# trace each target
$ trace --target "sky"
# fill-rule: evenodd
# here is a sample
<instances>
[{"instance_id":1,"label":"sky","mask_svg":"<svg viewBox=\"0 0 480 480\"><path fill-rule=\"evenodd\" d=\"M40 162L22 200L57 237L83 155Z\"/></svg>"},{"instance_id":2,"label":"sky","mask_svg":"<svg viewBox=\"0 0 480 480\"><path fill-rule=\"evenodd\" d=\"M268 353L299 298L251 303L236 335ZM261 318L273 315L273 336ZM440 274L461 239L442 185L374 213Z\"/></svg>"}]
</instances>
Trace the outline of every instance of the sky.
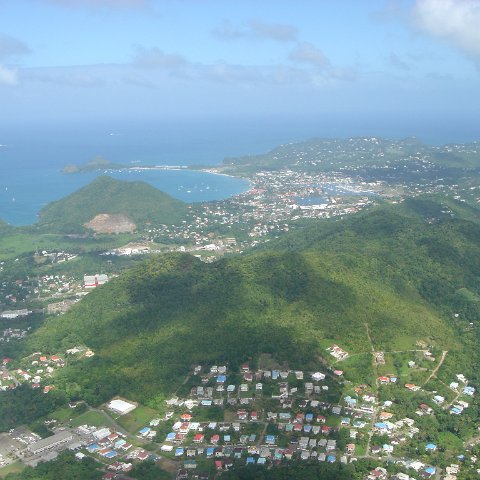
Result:
<instances>
[{"instance_id":1,"label":"sky","mask_svg":"<svg viewBox=\"0 0 480 480\"><path fill-rule=\"evenodd\" d=\"M480 0L125 0L0 0L0 126L91 121L173 119L309 117L340 122L352 120L381 122L390 119L451 124L468 123L474 131L480 119Z\"/></svg>"}]
</instances>

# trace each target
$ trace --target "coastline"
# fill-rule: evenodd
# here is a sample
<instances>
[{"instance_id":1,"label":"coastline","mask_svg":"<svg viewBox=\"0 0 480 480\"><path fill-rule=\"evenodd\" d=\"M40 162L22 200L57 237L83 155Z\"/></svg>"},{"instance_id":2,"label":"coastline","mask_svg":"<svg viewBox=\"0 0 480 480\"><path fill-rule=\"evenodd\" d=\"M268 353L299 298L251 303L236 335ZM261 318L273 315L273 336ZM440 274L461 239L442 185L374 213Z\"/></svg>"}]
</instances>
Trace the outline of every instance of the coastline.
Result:
<instances>
[{"instance_id":1,"label":"coastline","mask_svg":"<svg viewBox=\"0 0 480 480\"><path fill-rule=\"evenodd\" d=\"M121 180L146 182L155 188L189 204L220 201L245 193L252 187L248 179L219 173L200 168L194 168L184 165L153 165L151 166L127 166L123 168L103 168L95 171L81 172L73 174L62 174L60 168L44 169L40 172L36 169L22 170L10 170L9 178L4 180L3 186L0 190L0 218L12 226L30 226L36 224L38 212L47 204L64 198L83 187L100 175L108 175Z\"/></svg>"}]
</instances>

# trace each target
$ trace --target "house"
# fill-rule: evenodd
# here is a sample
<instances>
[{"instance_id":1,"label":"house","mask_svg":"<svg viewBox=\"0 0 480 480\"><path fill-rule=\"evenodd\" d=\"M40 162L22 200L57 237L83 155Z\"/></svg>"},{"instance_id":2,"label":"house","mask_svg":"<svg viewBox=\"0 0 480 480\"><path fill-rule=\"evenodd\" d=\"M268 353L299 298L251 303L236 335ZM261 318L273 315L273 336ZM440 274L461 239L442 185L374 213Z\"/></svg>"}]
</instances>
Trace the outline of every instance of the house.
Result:
<instances>
[{"instance_id":1,"label":"house","mask_svg":"<svg viewBox=\"0 0 480 480\"><path fill-rule=\"evenodd\" d=\"M239 420L246 420L248 417L248 413L244 410L238 410L237 412L237 416Z\"/></svg>"},{"instance_id":2,"label":"house","mask_svg":"<svg viewBox=\"0 0 480 480\"><path fill-rule=\"evenodd\" d=\"M241 458L243 450L241 447L235 447L234 450L234 458L238 459Z\"/></svg>"},{"instance_id":3,"label":"house","mask_svg":"<svg viewBox=\"0 0 480 480\"><path fill-rule=\"evenodd\" d=\"M303 460L308 460L310 457L310 452L306 450L303 450L301 453L300 458Z\"/></svg>"},{"instance_id":4,"label":"house","mask_svg":"<svg viewBox=\"0 0 480 480\"><path fill-rule=\"evenodd\" d=\"M189 459L184 461L183 465L185 469L194 469L197 467L197 463L195 460ZM187 454L188 456L188 451Z\"/></svg>"},{"instance_id":5,"label":"house","mask_svg":"<svg viewBox=\"0 0 480 480\"><path fill-rule=\"evenodd\" d=\"M347 395L344 399L348 407L352 408L356 406L357 402L357 400Z\"/></svg>"},{"instance_id":6,"label":"house","mask_svg":"<svg viewBox=\"0 0 480 480\"><path fill-rule=\"evenodd\" d=\"M314 381L317 382L324 380L326 378L325 374L324 374L320 372L316 372L311 375L311 376Z\"/></svg>"},{"instance_id":7,"label":"house","mask_svg":"<svg viewBox=\"0 0 480 480\"><path fill-rule=\"evenodd\" d=\"M274 445L276 442L276 437L273 435L266 435L265 438L265 443L270 445Z\"/></svg>"},{"instance_id":8,"label":"house","mask_svg":"<svg viewBox=\"0 0 480 480\"><path fill-rule=\"evenodd\" d=\"M213 456L215 452L215 448L213 447L208 447L206 450L206 457L209 458L213 457Z\"/></svg>"},{"instance_id":9,"label":"house","mask_svg":"<svg viewBox=\"0 0 480 480\"><path fill-rule=\"evenodd\" d=\"M434 413L433 409L429 406L428 405L423 403L424 404L420 404L419 407L420 411L426 414L430 415Z\"/></svg>"},{"instance_id":10,"label":"house","mask_svg":"<svg viewBox=\"0 0 480 480\"><path fill-rule=\"evenodd\" d=\"M379 416L380 420L387 420L393 417L393 414L388 412L381 412Z\"/></svg>"},{"instance_id":11,"label":"house","mask_svg":"<svg viewBox=\"0 0 480 480\"><path fill-rule=\"evenodd\" d=\"M389 444L385 444L382 446L382 450L386 453L389 454L393 453L394 448L393 445Z\"/></svg>"},{"instance_id":12,"label":"house","mask_svg":"<svg viewBox=\"0 0 480 480\"><path fill-rule=\"evenodd\" d=\"M406 388L411 391L416 391L420 390L420 387L414 384L405 384L405 388Z\"/></svg>"},{"instance_id":13,"label":"house","mask_svg":"<svg viewBox=\"0 0 480 480\"><path fill-rule=\"evenodd\" d=\"M332 451L336 449L336 440L328 440L326 446L326 451Z\"/></svg>"},{"instance_id":14,"label":"house","mask_svg":"<svg viewBox=\"0 0 480 480\"><path fill-rule=\"evenodd\" d=\"M137 459L143 461L148 459L149 455L148 451L142 450L137 454Z\"/></svg>"},{"instance_id":15,"label":"house","mask_svg":"<svg viewBox=\"0 0 480 480\"><path fill-rule=\"evenodd\" d=\"M470 396L473 396L475 392L475 388L471 386L465 386L463 390L463 393Z\"/></svg>"},{"instance_id":16,"label":"house","mask_svg":"<svg viewBox=\"0 0 480 480\"><path fill-rule=\"evenodd\" d=\"M423 473L425 474L425 477L429 478L436 474L436 468L432 466L430 466L425 468Z\"/></svg>"},{"instance_id":17,"label":"house","mask_svg":"<svg viewBox=\"0 0 480 480\"><path fill-rule=\"evenodd\" d=\"M370 473L368 477L370 479L375 479L382 480L386 478L387 478L387 470L381 467L378 467L373 470Z\"/></svg>"},{"instance_id":18,"label":"house","mask_svg":"<svg viewBox=\"0 0 480 480\"><path fill-rule=\"evenodd\" d=\"M437 446L434 444L431 443L427 444L425 448L427 452L433 452L437 450Z\"/></svg>"}]
</instances>

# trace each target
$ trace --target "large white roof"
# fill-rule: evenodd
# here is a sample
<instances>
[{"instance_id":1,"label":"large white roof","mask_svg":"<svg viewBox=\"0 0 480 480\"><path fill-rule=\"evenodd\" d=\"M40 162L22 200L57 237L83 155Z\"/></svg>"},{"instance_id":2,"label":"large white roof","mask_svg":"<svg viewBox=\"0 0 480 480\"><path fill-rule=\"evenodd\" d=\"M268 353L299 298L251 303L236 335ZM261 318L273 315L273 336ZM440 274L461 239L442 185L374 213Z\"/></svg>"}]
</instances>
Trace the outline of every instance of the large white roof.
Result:
<instances>
[{"instance_id":1,"label":"large white roof","mask_svg":"<svg viewBox=\"0 0 480 480\"><path fill-rule=\"evenodd\" d=\"M116 399L112 401L108 404L108 408L123 414L131 411L135 409L136 405L133 404L120 399Z\"/></svg>"}]
</instances>

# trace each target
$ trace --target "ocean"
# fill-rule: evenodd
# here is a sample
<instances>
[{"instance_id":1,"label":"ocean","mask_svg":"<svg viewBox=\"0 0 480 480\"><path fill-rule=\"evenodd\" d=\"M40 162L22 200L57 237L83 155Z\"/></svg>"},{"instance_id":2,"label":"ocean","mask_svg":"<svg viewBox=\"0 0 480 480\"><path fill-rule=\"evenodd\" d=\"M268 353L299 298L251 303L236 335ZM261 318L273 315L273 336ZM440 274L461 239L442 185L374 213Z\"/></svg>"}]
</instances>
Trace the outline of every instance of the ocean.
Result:
<instances>
[{"instance_id":1,"label":"ocean","mask_svg":"<svg viewBox=\"0 0 480 480\"><path fill-rule=\"evenodd\" d=\"M99 155L115 163L131 165L218 165L227 157L264 153L279 144L303 140L314 137L343 137L369 135L399 138L414 135L431 145L475 140L477 131L471 123L469 128L462 128L459 124L453 132L450 125L440 128L434 123L395 122L354 119L345 120L333 117L327 119L286 117L278 118L257 118L136 121L103 123L97 122L52 125L0 125L0 219L17 226L33 224L37 219L38 212L49 202L60 199L87 184L102 172L64 175L60 172L66 164L82 164ZM111 175L121 179L142 180L175 197L187 202L198 202L224 199L245 191L249 185L247 181L230 177L189 170L150 171L137 172L116 172Z\"/></svg>"}]
</instances>

